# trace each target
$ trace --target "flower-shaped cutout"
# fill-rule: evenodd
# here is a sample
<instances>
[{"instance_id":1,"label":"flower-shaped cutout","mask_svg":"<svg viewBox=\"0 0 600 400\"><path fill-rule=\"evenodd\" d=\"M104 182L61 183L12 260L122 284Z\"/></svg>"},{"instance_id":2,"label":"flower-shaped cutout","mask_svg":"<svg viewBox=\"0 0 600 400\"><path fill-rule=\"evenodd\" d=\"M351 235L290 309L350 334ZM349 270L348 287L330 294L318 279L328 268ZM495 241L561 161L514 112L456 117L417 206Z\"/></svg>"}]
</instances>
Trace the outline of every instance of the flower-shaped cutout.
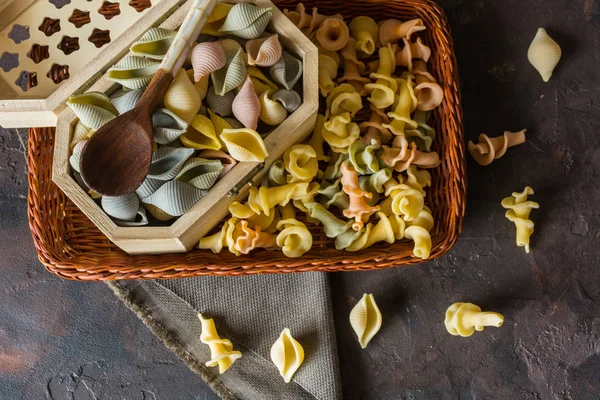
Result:
<instances>
[{"instance_id":1,"label":"flower-shaped cutout","mask_svg":"<svg viewBox=\"0 0 600 400\"><path fill-rule=\"evenodd\" d=\"M45 60L45 59L50 58L49 46L43 45L42 45L35 43L31 48L27 54L27 58L28 57L32 59L34 63L38 64Z\"/></svg>"},{"instance_id":2,"label":"flower-shaped cutout","mask_svg":"<svg viewBox=\"0 0 600 400\"><path fill-rule=\"evenodd\" d=\"M72 37L65 35L57 46L58 50L59 49L66 55L68 55L80 49L79 41L79 37Z\"/></svg>"},{"instance_id":3,"label":"flower-shaped cutout","mask_svg":"<svg viewBox=\"0 0 600 400\"><path fill-rule=\"evenodd\" d=\"M69 65L62 65L54 63L51 68L49 72L47 73L47 77L51 79L55 84L58 84L70 77L69 70Z\"/></svg>"},{"instance_id":4,"label":"flower-shaped cutout","mask_svg":"<svg viewBox=\"0 0 600 400\"><path fill-rule=\"evenodd\" d=\"M4 72L8 72L15 68L19 66L19 57L18 53L15 53L3 52L1 57L0 58L0 67Z\"/></svg>"},{"instance_id":5,"label":"flower-shaped cutout","mask_svg":"<svg viewBox=\"0 0 600 400\"><path fill-rule=\"evenodd\" d=\"M129 3L130 6L134 8L137 12L142 12L146 9L152 7L152 2L149 0L131 0Z\"/></svg>"},{"instance_id":6,"label":"flower-shaped cutout","mask_svg":"<svg viewBox=\"0 0 600 400\"><path fill-rule=\"evenodd\" d=\"M96 28L93 29L91 36L87 39L97 47L95 48L100 48L111 41L110 35L110 31L108 30L103 30Z\"/></svg>"},{"instance_id":7,"label":"flower-shaped cutout","mask_svg":"<svg viewBox=\"0 0 600 400\"><path fill-rule=\"evenodd\" d=\"M61 30L60 21L59 19L54 19L47 17L45 17L38 29L42 32L48 37Z\"/></svg>"},{"instance_id":8,"label":"flower-shaped cutout","mask_svg":"<svg viewBox=\"0 0 600 400\"><path fill-rule=\"evenodd\" d=\"M91 22L90 16L90 12L78 9L74 9L72 13L68 20L71 23L77 28L81 28L83 26Z\"/></svg>"},{"instance_id":9,"label":"flower-shaped cutout","mask_svg":"<svg viewBox=\"0 0 600 400\"><path fill-rule=\"evenodd\" d=\"M15 44L19 44L24 41L30 38L29 26L25 26L17 24L15 24L12 28L8 35L8 36Z\"/></svg>"},{"instance_id":10,"label":"flower-shaped cutout","mask_svg":"<svg viewBox=\"0 0 600 400\"><path fill-rule=\"evenodd\" d=\"M37 73L23 70L15 82L15 84L21 88L23 92L26 92L32 88L38 85L37 77Z\"/></svg>"},{"instance_id":11,"label":"flower-shaped cutout","mask_svg":"<svg viewBox=\"0 0 600 400\"><path fill-rule=\"evenodd\" d=\"M104 1L98 11L99 14L103 15L106 20L109 20L115 17L121 13L119 3L115 3L108 1Z\"/></svg>"}]
</instances>

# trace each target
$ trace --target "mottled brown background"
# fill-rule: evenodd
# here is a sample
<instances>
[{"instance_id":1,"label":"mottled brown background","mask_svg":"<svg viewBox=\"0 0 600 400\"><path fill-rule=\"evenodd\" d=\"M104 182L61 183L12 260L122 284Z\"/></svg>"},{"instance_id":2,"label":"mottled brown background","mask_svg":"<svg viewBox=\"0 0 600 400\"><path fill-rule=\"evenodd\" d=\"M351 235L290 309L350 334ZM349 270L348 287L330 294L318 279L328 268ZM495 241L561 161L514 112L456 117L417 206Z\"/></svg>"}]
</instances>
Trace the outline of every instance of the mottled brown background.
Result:
<instances>
[{"instance_id":1,"label":"mottled brown background","mask_svg":"<svg viewBox=\"0 0 600 400\"><path fill-rule=\"evenodd\" d=\"M528 127L528 143L510 150L506 157L485 168L468 161L469 199L464 231L455 248L444 258L416 267L331 275L344 394L349 399L600 399L600 216L598 211L600 166L600 3L595 0L440 0L449 16L457 48L462 85L467 138L474 139L481 131L493 135ZM35 254L26 220L26 131L4 130L0 131L0 355L0 399L132 399L137 400L212 399L216 396L153 336L112 294L104 284L66 282L44 271ZM444 309L454 301L470 301L506 315L506 322L500 330L491 328L466 340L448 335L443 326ZM531 184L542 209L532 212L536 227L530 256L514 245L514 226L505 219L500 199ZM374 292L384 316L383 329L365 352L359 349L347 323L348 311L364 292ZM550 83L544 84L525 58L528 46L539 26L544 26L563 48L563 58Z\"/></svg>"}]
</instances>

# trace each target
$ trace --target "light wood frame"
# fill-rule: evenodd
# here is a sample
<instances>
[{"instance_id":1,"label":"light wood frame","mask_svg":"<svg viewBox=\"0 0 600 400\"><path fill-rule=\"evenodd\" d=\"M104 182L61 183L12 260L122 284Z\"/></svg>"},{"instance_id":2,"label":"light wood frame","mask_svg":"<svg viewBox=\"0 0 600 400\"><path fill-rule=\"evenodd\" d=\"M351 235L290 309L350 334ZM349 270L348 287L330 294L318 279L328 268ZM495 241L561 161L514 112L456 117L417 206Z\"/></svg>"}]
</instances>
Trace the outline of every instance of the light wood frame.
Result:
<instances>
[{"instance_id":1,"label":"light wood frame","mask_svg":"<svg viewBox=\"0 0 600 400\"><path fill-rule=\"evenodd\" d=\"M60 85L53 93L45 98L15 98L16 88L8 85L0 79L0 126L7 128L52 127L57 126L57 116L65 107L66 102L72 94L84 91L101 76L106 67L124 56L129 50L129 45L143 34L149 27L157 25L174 12L177 7L187 0L161 0L145 11L139 19L124 32L99 51L89 62L86 67L82 69ZM10 0L0 4L0 30L4 30L33 5L41 0ZM44 0L50 12L57 12L48 0ZM60 34L64 34L67 26L63 26ZM31 26L29 30L38 28Z\"/></svg>"},{"instance_id":2,"label":"light wood frame","mask_svg":"<svg viewBox=\"0 0 600 400\"><path fill-rule=\"evenodd\" d=\"M316 46L298 30L294 24L269 0L252 0L257 6L273 8L272 19L268 28L279 35L287 51L303 59L303 104L264 139L270 156L263 163L251 162L237 164L232 170L216 183L214 187L186 213L168 227L119 227L109 217L74 180L69 162L70 150L69 146L73 129L78 120L75 115L68 107L58 117L52 179L61 189L112 242L130 254L157 254L189 251L196 245L200 237L205 235L228 214L228 207L234 200L243 198L251 185L258 184L271 164L282 156L286 149L305 138L314 128L318 107L318 52ZM189 1L159 26L169 29L177 29L183 20L189 6ZM110 94L119 87L104 76L88 89ZM232 3L241 1L226 1Z\"/></svg>"}]
</instances>

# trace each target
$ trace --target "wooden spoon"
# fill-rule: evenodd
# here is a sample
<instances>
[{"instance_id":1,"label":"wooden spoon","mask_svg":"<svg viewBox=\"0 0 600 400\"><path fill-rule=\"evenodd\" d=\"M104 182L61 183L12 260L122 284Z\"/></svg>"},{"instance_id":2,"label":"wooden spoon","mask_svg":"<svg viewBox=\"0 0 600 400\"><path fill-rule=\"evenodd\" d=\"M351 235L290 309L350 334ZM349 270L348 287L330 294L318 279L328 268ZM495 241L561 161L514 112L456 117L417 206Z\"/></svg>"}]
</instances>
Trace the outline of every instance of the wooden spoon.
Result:
<instances>
[{"instance_id":1,"label":"wooden spoon","mask_svg":"<svg viewBox=\"0 0 600 400\"><path fill-rule=\"evenodd\" d=\"M92 189L103 195L112 196L122 196L137 190L147 175L150 167L153 144L153 136L152 115L172 82L175 74L179 71L213 8L217 0L195 0L192 5L160 67L134 109L118 116L103 126L89 139L82 152L80 160L80 172L85 183Z\"/></svg>"}]
</instances>

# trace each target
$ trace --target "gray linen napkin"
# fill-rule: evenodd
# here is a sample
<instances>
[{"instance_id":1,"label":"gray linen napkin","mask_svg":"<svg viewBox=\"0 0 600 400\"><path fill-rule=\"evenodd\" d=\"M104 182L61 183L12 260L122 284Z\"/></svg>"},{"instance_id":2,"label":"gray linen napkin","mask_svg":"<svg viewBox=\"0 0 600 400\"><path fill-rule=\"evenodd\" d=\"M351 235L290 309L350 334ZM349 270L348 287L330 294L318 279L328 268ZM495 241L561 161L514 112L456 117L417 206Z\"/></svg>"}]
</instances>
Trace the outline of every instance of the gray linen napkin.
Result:
<instances>
[{"instance_id":1,"label":"gray linen napkin","mask_svg":"<svg viewBox=\"0 0 600 400\"><path fill-rule=\"evenodd\" d=\"M118 297L123 300L164 343L211 386L220 397L227 399L341 399L341 393L335 334L327 273L309 273L237 277L198 277L172 280L120 281L108 283ZM234 348L244 355L220 376L217 368L209 368L204 365L210 358L209 347L200 341L201 325L197 313L214 318L219 335L232 341ZM305 361L289 384L285 384L278 371L270 359L270 348L285 327L290 328L293 335L305 348Z\"/></svg>"}]
</instances>

